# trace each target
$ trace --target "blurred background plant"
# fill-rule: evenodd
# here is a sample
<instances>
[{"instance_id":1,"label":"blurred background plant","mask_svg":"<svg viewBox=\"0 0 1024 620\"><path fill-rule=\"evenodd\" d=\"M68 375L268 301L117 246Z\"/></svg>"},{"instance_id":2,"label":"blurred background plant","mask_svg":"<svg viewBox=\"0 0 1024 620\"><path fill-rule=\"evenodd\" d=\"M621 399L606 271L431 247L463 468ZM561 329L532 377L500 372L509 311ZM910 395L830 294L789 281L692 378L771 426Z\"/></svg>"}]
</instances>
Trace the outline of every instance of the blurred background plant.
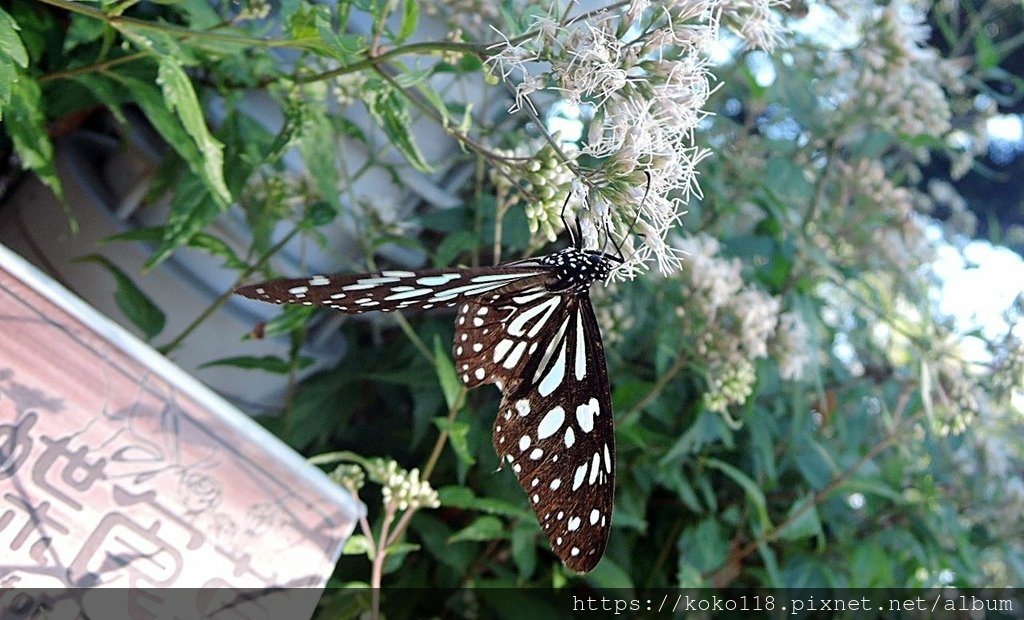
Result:
<instances>
[{"instance_id":1,"label":"blurred background plant","mask_svg":"<svg viewBox=\"0 0 1024 620\"><path fill-rule=\"evenodd\" d=\"M174 359L204 322L230 310L232 287L274 275L491 263L545 251L563 235L557 215L566 196L590 246L602 245L606 229L630 259L607 287L594 287L614 392L619 470L613 535L604 561L587 577L570 574L553 558L511 474L498 473L490 436L498 391L458 392L449 381L450 316L341 317L290 307L260 323L254 335L286 343L273 355L248 354L243 329L230 334L238 352L203 364L284 377L288 387L261 421L306 455L349 449L337 479L369 502L369 518L331 580L336 584L382 580L383 586L573 585L633 588L691 586L1019 586L1024 584L1024 435L1021 283L1003 275L977 307L1000 320L970 321L947 307L950 260L972 255L979 236L1021 249L1020 186L1011 183L1020 148L990 132L1020 116L1023 14L1019 2L696 0L571 3L386 0L183 2L15 0L0 10L0 105L7 150L60 197L65 181L56 168L52 138L98 123L117 136L139 111L168 146L144 191L149 219L107 242L144 244L147 260L135 273L89 256L114 274L119 311ZM230 274L202 312L192 312L172 334L162 325L182 309L155 302L141 288L149 269L190 251L212 254ZM309 339L326 330L344 335L345 355L310 372ZM329 591L320 609L325 618L357 613L365 603ZM383 488L383 498L362 489L363 473ZM987 209L1009 200L1017 219Z\"/></svg>"}]
</instances>

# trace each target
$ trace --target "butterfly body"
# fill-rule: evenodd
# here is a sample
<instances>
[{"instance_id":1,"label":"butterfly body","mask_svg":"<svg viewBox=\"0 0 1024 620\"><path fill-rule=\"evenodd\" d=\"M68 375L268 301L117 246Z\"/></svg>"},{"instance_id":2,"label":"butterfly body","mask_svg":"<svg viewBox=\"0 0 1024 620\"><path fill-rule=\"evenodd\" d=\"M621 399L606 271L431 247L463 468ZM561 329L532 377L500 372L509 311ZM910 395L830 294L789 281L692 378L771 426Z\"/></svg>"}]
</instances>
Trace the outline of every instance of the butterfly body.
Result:
<instances>
[{"instance_id":1,"label":"butterfly body","mask_svg":"<svg viewBox=\"0 0 1024 620\"><path fill-rule=\"evenodd\" d=\"M571 247L551 254L489 267L414 271L385 271L369 274L278 280L239 288L237 294L269 302L318 305L349 313L457 307L453 355L458 376L468 388L493 382L504 394L495 422L492 440L500 459L512 468L557 556L569 567L583 573L593 568L602 556L609 535L614 491L614 435L610 391L601 338L588 293L592 283L609 277L617 256Z\"/></svg>"}]
</instances>

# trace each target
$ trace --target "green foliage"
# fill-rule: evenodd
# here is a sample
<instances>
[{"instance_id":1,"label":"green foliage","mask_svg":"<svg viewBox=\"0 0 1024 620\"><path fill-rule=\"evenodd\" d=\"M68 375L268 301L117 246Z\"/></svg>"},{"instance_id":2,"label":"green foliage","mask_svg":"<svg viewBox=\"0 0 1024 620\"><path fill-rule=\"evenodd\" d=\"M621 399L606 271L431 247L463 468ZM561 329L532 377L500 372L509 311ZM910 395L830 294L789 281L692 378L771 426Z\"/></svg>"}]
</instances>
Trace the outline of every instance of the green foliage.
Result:
<instances>
[{"instance_id":1,"label":"green foliage","mask_svg":"<svg viewBox=\"0 0 1024 620\"><path fill-rule=\"evenodd\" d=\"M786 61L770 62L775 80L767 84L744 53L724 61L697 140L715 154L698 165L703 196L692 198L674 245L705 239L672 276L651 275L593 290L613 388L618 476L612 536L604 561L587 577L566 572L551 553L515 476L499 467L490 438L499 395L493 387L465 391L451 362L452 316L426 313L402 319L346 319L338 328L349 346L337 365L297 380L311 360L301 352L322 313L311 307L287 306L252 334L287 341L289 355L257 356L233 350L206 364L288 376L294 386L280 412L264 419L268 427L306 455L344 450L344 463L364 469L371 484L355 490L368 507L367 526L349 540L333 581L415 587L503 586L679 587L1021 585L1020 527L1011 487L1001 484L1024 459L1021 420L1010 416L1008 381L1019 374L1009 336L986 371L962 364L946 321L934 308L921 255L890 256L890 249L911 249L918 211L898 212L922 167L921 154L958 159L948 132L912 132L859 99L820 92L828 47L797 37ZM534 148L524 116L508 117L463 96L484 84L494 34L486 28L457 40L423 41L435 12L415 0L364 0L331 4L288 0L263 20L260 3L100 3L16 0L0 10L0 110L3 133L23 165L61 195L48 124L104 107L121 124L128 105L140 110L168 147L147 200L169 205L164 222L106 240L147 244L151 269L176 252L200 251L217 258L243 284L271 275L288 243L336 257L339 272L389 268L397 247L420 257L423 267L487 264L543 252L558 227L567 171L548 144ZM948 40L962 35L976 53L962 93L944 92L963 127L974 122L974 96L1000 97L988 80L1021 86L1001 70L1008 53L988 28L960 27L938 11L933 16ZM123 270L97 254L89 257L114 275L118 308L150 340L162 332L166 317ZM503 2L493 12L506 36L533 40L541 6ZM462 203L426 190L422 178L467 161L473 170L468 185L451 190ZM389 202L388 192L359 195L352 188L368 178L449 208L408 210ZM372 603L360 593L328 592L321 608L322 617L355 617ZM741 309L777 305L763 354L749 346L750 322ZM480 608L515 617L557 614L525 593L513 612L497 610L483 593ZM246 104L257 93L279 107L280 124L267 127ZM451 604L413 597L384 603L396 612ZM807 329L800 346L786 352L783 316ZM244 247L217 221L229 210L251 241ZM442 136L461 147L441 161L429 136ZM708 312L714 286L732 278L739 282ZM400 508L402 492L424 499L420 506ZM355 15L372 30L355 34ZM356 239L350 248L334 245L341 236ZM640 81L623 89L644 95ZM631 221L612 206L611 219Z\"/></svg>"}]
</instances>

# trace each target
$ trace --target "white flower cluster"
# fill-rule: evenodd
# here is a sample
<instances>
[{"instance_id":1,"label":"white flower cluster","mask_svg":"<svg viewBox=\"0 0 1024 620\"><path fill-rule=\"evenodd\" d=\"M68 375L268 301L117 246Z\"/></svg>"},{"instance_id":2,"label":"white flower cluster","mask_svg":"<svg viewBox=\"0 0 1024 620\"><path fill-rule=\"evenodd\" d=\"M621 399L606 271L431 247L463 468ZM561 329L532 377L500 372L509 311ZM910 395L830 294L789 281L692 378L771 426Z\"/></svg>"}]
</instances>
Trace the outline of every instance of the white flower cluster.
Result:
<instances>
[{"instance_id":1,"label":"white flower cluster","mask_svg":"<svg viewBox=\"0 0 1024 620\"><path fill-rule=\"evenodd\" d=\"M839 174L838 185L844 189L843 196L849 202L839 205L823 215L815 224L825 233L817 241L822 250L837 255L837 260L847 262L855 257L863 264L903 274L909 279L916 280L915 273L918 268L935 260L935 246L927 237L925 219L915 210L915 195L908 189L895 185L889 177L884 165L876 160L863 159L853 164L836 160L832 167ZM863 238L866 232L871 237Z\"/></svg>"},{"instance_id":2,"label":"white flower cluster","mask_svg":"<svg viewBox=\"0 0 1024 620\"><path fill-rule=\"evenodd\" d=\"M329 475L331 480L350 491L354 494L358 494L364 485L366 476L363 470L359 465L347 463L344 463L337 466Z\"/></svg>"},{"instance_id":3,"label":"white flower cluster","mask_svg":"<svg viewBox=\"0 0 1024 620\"><path fill-rule=\"evenodd\" d=\"M922 3L911 0L895 0L880 8L875 2L844 1L835 3L837 11L855 22L861 38L856 48L846 49L828 56L826 62L821 65L822 79L819 83L823 93L837 102L835 117L837 125L848 126L850 117L867 119L873 126L907 135L944 136L951 128L951 110L947 92L955 92L962 87L961 73L954 63L943 58L927 43L930 32Z\"/></svg>"},{"instance_id":4,"label":"white flower cluster","mask_svg":"<svg viewBox=\"0 0 1024 620\"><path fill-rule=\"evenodd\" d=\"M694 143L693 132L706 114L704 107L712 90L705 54L719 36L719 21L723 10L727 10L742 34L745 25L749 42L773 46L781 27L772 9L781 3L768 1L724 2L718 0L633 1L621 10L594 11L567 21L544 16L535 20L528 36L505 40L491 47L487 65L493 76L517 82L513 109L526 106L529 94L552 90L567 102L579 106L581 117L589 120L588 134L575 158L597 163L595 172L586 178L591 206L578 211L585 241L596 242L606 231L621 244L627 260L616 275L630 278L653 258L665 274L679 269L681 256L665 242L692 193L699 195L696 166L709 152ZM634 248L635 237L643 240Z\"/></svg>"},{"instance_id":5,"label":"white flower cluster","mask_svg":"<svg viewBox=\"0 0 1024 620\"><path fill-rule=\"evenodd\" d=\"M718 257L720 246L716 240L703 234L681 240L678 246L688 254L679 276L685 287L686 311L680 310L685 332L692 335L696 344L696 354L708 363L708 392L705 397L705 405L711 410L724 413L729 406L744 403L751 392L756 378L754 362L771 354L779 364L781 377L788 380L800 379L810 360L808 349L808 331L799 314L793 312L781 313L781 300L755 287L749 286L742 280L740 260Z\"/></svg>"},{"instance_id":6,"label":"white flower cluster","mask_svg":"<svg viewBox=\"0 0 1024 620\"><path fill-rule=\"evenodd\" d=\"M555 241L558 232L563 228L561 216L565 193L570 188L573 177L569 168L559 160L551 146L546 144L539 146L526 143L512 150L495 152L512 160L521 160L521 165L515 166L506 164L492 168L490 176L500 201L517 189L521 194L531 197L524 206L531 235L540 236L550 242Z\"/></svg>"},{"instance_id":7,"label":"white flower cluster","mask_svg":"<svg viewBox=\"0 0 1024 620\"><path fill-rule=\"evenodd\" d=\"M436 508L440 506L439 496L426 479L421 481L418 467L408 471L398 466L397 462L389 459L384 466L384 471L375 473L383 480L383 499L385 506L394 506L399 510L417 509L421 507Z\"/></svg>"}]
</instances>

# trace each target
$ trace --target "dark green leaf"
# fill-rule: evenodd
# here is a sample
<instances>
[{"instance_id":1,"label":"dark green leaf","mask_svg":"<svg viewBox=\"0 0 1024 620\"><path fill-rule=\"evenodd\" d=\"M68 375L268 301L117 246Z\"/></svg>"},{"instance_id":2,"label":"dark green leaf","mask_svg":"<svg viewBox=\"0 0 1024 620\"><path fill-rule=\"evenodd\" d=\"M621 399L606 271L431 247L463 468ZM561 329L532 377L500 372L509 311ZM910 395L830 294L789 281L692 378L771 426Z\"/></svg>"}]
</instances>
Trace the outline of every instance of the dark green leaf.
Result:
<instances>
[{"instance_id":1,"label":"dark green leaf","mask_svg":"<svg viewBox=\"0 0 1024 620\"><path fill-rule=\"evenodd\" d=\"M208 186L198 177L186 176L179 185L172 199L161 245L146 262L145 269L149 269L160 263L172 254L178 247L190 243L193 237L220 214L220 209L208 190Z\"/></svg>"},{"instance_id":2,"label":"dark green leaf","mask_svg":"<svg viewBox=\"0 0 1024 620\"><path fill-rule=\"evenodd\" d=\"M315 361L310 357L300 357L294 365L288 360L275 356L267 355L262 357L248 356L240 356L220 359L202 364L200 368L224 366L246 369L256 369L278 374L287 374L295 370L308 367Z\"/></svg>"},{"instance_id":3,"label":"dark green leaf","mask_svg":"<svg viewBox=\"0 0 1024 620\"><path fill-rule=\"evenodd\" d=\"M467 541L486 541L498 539L505 539L510 536L505 532L504 525L499 519L493 516L485 515L476 518L471 524L453 535L447 541L449 544Z\"/></svg>"},{"instance_id":4,"label":"dark green leaf","mask_svg":"<svg viewBox=\"0 0 1024 620\"><path fill-rule=\"evenodd\" d=\"M411 134L412 119L407 102L403 95L385 82L376 80L369 83L364 101L370 114L390 139L393 146L399 150L416 171L431 172L432 168L427 162Z\"/></svg>"},{"instance_id":5,"label":"dark green leaf","mask_svg":"<svg viewBox=\"0 0 1024 620\"><path fill-rule=\"evenodd\" d=\"M808 495L793 504L788 513L786 520L789 521L778 534L781 539L788 540L796 540L823 535L817 508L813 503L814 495Z\"/></svg>"},{"instance_id":6,"label":"dark green leaf","mask_svg":"<svg viewBox=\"0 0 1024 620\"><path fill-rule=\"evenodd\" d=\"M456 486L448 486L438 489L439 498L442 506L465 509L477 510L490 514L522 519L528 518L530 513L517 505L497 499L476 497L470 488Z\"/></svg>"},{"instance_id":7,"label":"dark green leaf","mask_svg":"<svg viewBox=\"0 0 1024 620\"><path fill-rule=\"evenodd\" d=\"M264 337L270 337L281 334L286 334L305 326L308 321L316 312L316 308L312 306L303 306L292 305L288 306L284 306L281 314L267 322L264 327L263 333Z\"/></svg>"},{"instance_id":8,"label":"dark green leaf","mask_svg":"<svg viewBox=\"0 0 1024 620\"><path fill-rule=\"evenodd\" d=\"M449 411L459 406L459 399L462 392L462 386L456 372L450 355L441 343L440 337L435 337L433 341L434 362L438 380L444 394Z\"/></svg>"},{"instance_id":9,"label":"dark green leaf","mask_svg":"<svg viewBox=\"0 0 1024 620\"><path fill-rule=\"evenodd\" d=\"M100 255L92 254L80 258L78 262L89 262L101 265L105 268L114 276L116 283L115 302L126 318L144 334L146 340L150 340L162 331L165 324L165 315L146 294L141 291L135 284L133 280L111 261Z\"/></svg>"},{"instance_id":10,"label":"dark green leaf","mask_svg":"<svg viewBox=\"0 0 1024 620\"><path fill-rule=\"evenodd\" d=\"M475 460L471 452L467 442L469 427L467 423L456 421L451 421L446 418L436 418L434 421L435 425L443 432L447 432L452 446L460 460L468 465L474 464Z\"/></svg>"}]
</instances>

